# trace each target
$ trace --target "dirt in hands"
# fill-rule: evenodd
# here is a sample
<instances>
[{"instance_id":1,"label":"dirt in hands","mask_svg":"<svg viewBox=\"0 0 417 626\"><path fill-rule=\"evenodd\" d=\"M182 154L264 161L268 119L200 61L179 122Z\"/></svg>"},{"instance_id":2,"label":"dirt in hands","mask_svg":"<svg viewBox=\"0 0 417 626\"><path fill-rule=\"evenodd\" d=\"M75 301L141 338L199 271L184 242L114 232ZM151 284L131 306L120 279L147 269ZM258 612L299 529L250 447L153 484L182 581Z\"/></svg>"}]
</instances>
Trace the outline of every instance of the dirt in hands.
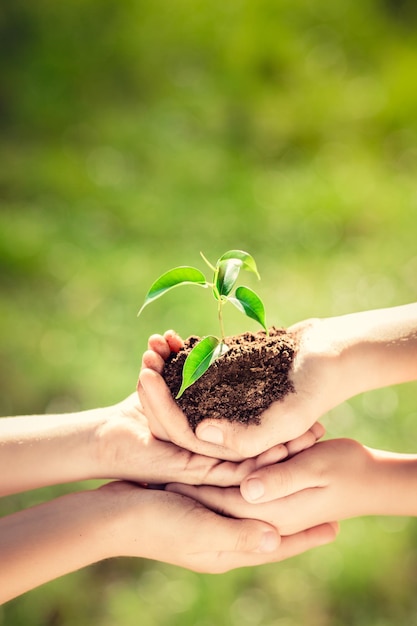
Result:
<instances>
[{"instance_id":1,"label":"dirt in hands","mask_svg":"<svg viewBox=\"0 0 417 626\"><path fill-rule=\"evenodd\" d=\"M207 418L224 419L245 424L260 424L260 414L276 401L283 399L286 395L295 391L289 376L296 350L295 338L283 328L270 327L268 336L264 331L253 333L249 332L226 338L225 342L229 349L221 358L217 359L203 375L176 401L187 417L190 425L194 430L199 423ZM174 399L181 385L183 364L190 350L201 338L192 336L185 341L184 347L178 354L172 353L166 362L164 369L164 377Z\"/></svg>"}]
</instances>

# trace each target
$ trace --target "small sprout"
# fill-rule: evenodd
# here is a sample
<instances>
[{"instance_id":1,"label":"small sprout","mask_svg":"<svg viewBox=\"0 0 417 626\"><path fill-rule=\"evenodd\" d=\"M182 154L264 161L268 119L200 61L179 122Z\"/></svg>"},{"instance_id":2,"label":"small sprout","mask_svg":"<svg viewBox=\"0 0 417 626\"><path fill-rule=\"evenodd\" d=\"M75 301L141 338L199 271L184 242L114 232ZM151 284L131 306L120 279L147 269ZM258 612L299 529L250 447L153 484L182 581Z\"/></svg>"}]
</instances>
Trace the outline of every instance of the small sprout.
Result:
<instances>
[{"instance_id":1,"label":"small sprout","mask_svg":"<svg viewBox=\"0 0 417 626\"><path fill-rule=\"evenodd\" d=\"M236 284L241 269L253 273L260 278L255 262L252 256L242 250L230 250L221 256L214 267L201 252L203 259L214 274L212 282L207 281L201 271L193 267L185 266L172 269L160 276L152 285L146 295L145 300L138 314L139 316L145 307L168 291L180 285L191 284L206 288L210 287L217 304L218 317L220 329L220 338L213 336L207 336L197 343L188 355L183 367L181 387L176 397L179 398L183 392L204 374L213 362L227 352L223 320L223 308L226 302L230 302L240 311L260 324L268 334L263 303L259 296L250 288L243 286L238 287L235 291L234 296L230 295Z\"/></svg>"}]
</instances>

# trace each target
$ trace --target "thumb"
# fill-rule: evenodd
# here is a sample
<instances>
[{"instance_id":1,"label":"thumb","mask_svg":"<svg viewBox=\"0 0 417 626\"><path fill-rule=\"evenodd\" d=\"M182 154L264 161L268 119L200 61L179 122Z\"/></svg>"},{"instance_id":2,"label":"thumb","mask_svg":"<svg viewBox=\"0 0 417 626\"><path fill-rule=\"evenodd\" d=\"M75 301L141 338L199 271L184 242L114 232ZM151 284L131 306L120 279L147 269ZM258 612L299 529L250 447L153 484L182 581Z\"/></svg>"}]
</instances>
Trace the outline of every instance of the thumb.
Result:
<instances>
[{"instance_id":1,"label":"thumb","mask_svg":"<svg viewBox=\"0 0 417 626\"><path fill-rule=\"evenodd\" d=\"M261 428L257 425L242 425L235 422L232 423L225 420L213 420L207 419L200 423L196 429L196 436L200 441L221 446L225 449L232 451L236 456L236 458L241 460L257 456L274 445L267 427Z\"/></svg>"},{"instance_id":2,"label":"thumb","mask_svg":"<svg viewBox=\"0 0 417 626\"><path fill-rule=\"evenodd\" d=\"M242 481L240 489L243 497L247 502L254 503L267 502L288 496L302 490L317 486L318 482L313 469L306 460L307 451L280 463L262 468L250 474Z\"/></svg>"},{"instance_id":3,"label":"thumb","mask_svg":"<svg viewBox=\"0 0 417 626\"><path fill-rule=\"evenodd\" d=\"M276 529L272 526L266 523L255 520L247 519L242 520L217 516L216 514L217 521L216 528L213 527L213 520L210 521L209 533L213 538L212 550L220 552L263 553L271 553L276 551L280 544L281 539Z\"/></svg>"},{"instance_id":4,"label":"thumb","mask_svg":"<svg viewBox=\"0 0 417 626\"><path fill-rule=\"evenodd\" d=\"M219 445L213 445L205 443L195 436L191 428L185 415L173 398L164 380L156 371L146 368L141 371L139 380L146 397L147 406L157 422L166 435L165 439L169 440L179 446L196 453L215 458L233 461L240 461L241 457L237 456L234 452L223 448Z\"/></svg>"}]
</instances>

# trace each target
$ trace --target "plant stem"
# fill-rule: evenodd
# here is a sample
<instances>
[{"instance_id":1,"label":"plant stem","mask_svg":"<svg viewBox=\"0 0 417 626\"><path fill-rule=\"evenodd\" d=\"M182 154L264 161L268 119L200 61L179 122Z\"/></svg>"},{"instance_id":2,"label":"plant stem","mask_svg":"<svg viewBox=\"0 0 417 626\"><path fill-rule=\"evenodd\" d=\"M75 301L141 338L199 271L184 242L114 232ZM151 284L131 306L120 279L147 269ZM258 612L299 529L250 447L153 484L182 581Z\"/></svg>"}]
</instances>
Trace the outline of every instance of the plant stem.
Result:
<instances>
[{"instance_id":1,"label":"plant stem","mask_svg":"<svg viewBox=\"0 0 417 626\"><path fill-rule=\"evenodd\" d=\"M223 303L222 298L219 298L218 305L218 317L220 326L221 336L221 342L224 343L225 338L225 334L223 320Z\"/></svg>"}]
</instances>

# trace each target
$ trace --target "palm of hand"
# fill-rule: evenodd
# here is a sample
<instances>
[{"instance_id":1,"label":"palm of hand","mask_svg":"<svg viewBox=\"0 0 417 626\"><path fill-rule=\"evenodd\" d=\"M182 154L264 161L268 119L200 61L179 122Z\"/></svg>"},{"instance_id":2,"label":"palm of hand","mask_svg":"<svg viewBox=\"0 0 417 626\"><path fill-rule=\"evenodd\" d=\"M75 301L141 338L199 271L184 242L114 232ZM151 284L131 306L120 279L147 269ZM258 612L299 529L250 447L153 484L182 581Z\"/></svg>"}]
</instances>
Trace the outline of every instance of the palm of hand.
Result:
<instances>
[{"instance_id":1,"label":"palm of hand","mask_svg":"<svg viewBox=\"0 0 417 626\"><path fill-rule=\"evenodd\" d=\"M101 429L100 437L101 443L100 449L101 465L107 467L109 476L135 481L140 483L163 484L174 481L179 481L189 484L209 484L223 486L238 485L245 476L256 468L256 459L250 459L241 463L234 463L196 454L171 442L159 440L150 432L148 420L136 393L112 408L112 416Z\"/></svg>"}]
</instances>

